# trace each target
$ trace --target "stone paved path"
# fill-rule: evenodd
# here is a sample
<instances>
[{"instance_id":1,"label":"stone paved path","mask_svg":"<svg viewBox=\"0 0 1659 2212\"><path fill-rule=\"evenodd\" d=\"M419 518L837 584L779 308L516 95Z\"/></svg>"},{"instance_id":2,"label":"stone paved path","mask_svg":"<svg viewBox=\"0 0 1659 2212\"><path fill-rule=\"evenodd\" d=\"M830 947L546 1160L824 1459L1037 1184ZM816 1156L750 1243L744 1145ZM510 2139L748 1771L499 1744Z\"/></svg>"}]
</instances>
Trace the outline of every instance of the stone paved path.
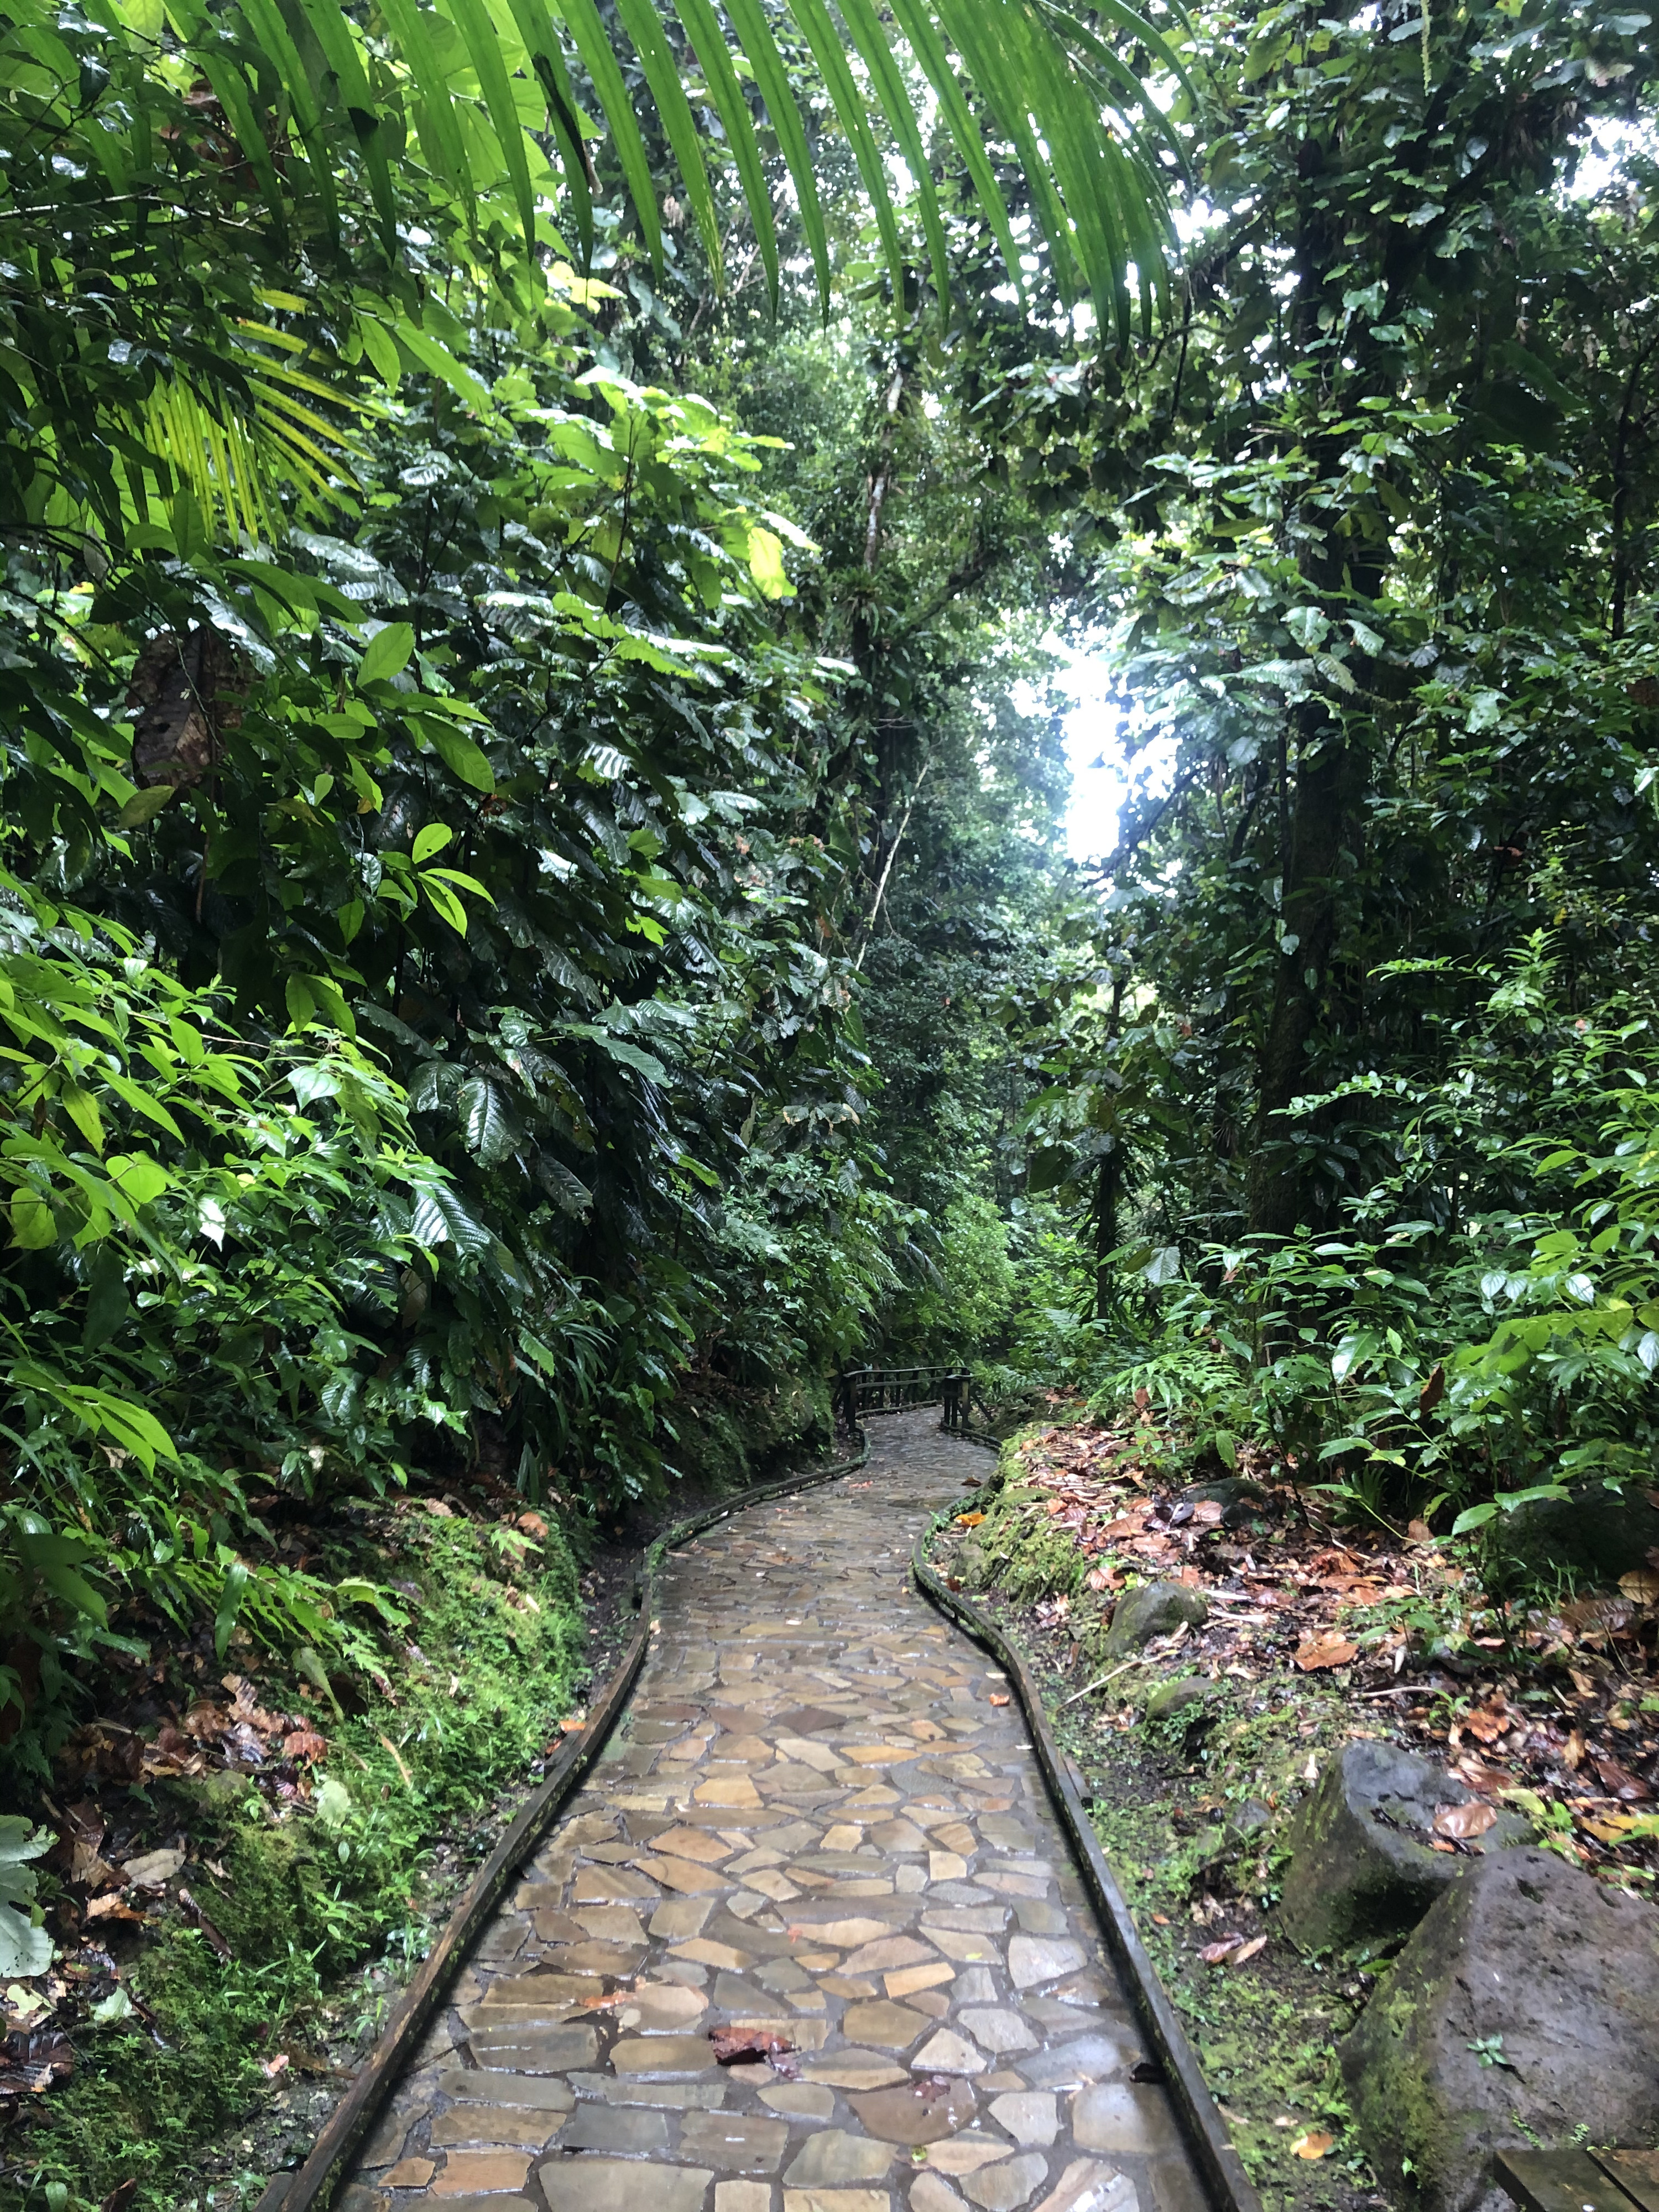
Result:
<instances>
[{"instance_id":1,"label":"stone paved path","mask_svg":"<svg viewBox=\"0 0 1659 2212\"><path fill-rule=\"evenodd\" d=\"M873 1455L864 1474L742 1515L670 1559L656 1643L623 1728L485 1936L369 2145L342 2212L1204 2212L1163 2092L1127 2078L1142 2048L1004 1679L909 1586L908 1555L927 1517L988 1465L973 1447L942 1438L927 1411L872 1422ZM792 2047L771 2062L715 2063L714 2028L777 2037Z\"/></svg>"}]
</instances>

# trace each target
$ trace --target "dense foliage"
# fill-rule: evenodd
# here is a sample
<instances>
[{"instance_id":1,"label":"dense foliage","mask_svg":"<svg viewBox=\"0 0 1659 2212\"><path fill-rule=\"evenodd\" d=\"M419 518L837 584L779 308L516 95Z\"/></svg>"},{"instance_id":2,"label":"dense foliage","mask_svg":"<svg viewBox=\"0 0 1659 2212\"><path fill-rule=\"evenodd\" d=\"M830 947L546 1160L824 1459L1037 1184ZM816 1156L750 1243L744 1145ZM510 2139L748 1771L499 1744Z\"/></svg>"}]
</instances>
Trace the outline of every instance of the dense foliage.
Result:
<instances>
[{"instance_id":1,"label":"dense foliage","mask_svg":"<svg viewBox=\"0 0 1659 2212\"><path fill-rule=\"evenodd\" d=\"M1098 1321L1079 1357L1204 1407L1224 1431L1264 1424L1313 1478L1346 1481L1374 1510L1418 1514L1445 1500L1473 1527L1532 1492L1651 1474L1659 1308L1652 1258L1655 427L1650 26L1647 17L1505 3L1434 21L1401 9L1350 21L1253 8L1209 47L1227 126L1203 148L1186 317L1133 368L1087 365L1097 494L1075 529L1095 620L1113 623L1129 745L1148 769L1106 870L1109 918L1018 1013L1054 1082L1033 1108L1034 1178L1085 1215Z\"/></svg>"}]
</instances>

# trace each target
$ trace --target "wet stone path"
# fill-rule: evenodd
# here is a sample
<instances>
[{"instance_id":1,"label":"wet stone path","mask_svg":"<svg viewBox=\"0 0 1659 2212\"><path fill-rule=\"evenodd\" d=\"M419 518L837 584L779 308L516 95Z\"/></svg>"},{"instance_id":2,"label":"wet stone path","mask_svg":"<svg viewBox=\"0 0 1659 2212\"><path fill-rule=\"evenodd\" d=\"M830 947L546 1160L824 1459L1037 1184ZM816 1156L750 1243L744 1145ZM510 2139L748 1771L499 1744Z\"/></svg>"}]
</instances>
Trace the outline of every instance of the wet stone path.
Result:
<instances>
[{"instance_id":1,"label":"wet stone path","mask_svg":"<svg viewBox=\"0 0 1659 2212\"><path fill-rule=\"evenodd\" d=\"M669 1558L654 1646L623 1726L477 1947L338 2202L349 2212L1204 2212L1163 2090L1129 2080L1142 2047L1006 1681L984 1653L937 1614L908 1583L908 1553L927 1518L988 1463L923 1412L872 1422L873 1455L863 1473L734 1517ZM732 2030L773 2055L719 2063L714 2032Z\"/></svg>"}]
</instances>

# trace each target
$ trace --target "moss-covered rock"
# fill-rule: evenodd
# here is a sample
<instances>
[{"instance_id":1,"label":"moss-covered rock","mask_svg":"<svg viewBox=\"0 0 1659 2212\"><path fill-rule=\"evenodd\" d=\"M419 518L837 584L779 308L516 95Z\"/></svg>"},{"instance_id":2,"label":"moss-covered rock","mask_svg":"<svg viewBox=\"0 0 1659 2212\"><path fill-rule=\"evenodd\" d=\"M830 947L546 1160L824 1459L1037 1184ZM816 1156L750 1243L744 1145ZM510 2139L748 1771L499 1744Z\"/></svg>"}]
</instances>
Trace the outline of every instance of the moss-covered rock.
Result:
<instances>
[{"instance_id":1,"label":"moss-covered rock","mask_svg":"<svg viewBox=\"0 0 1659 2212\"><path fill-rule=\"evenodd\" d=\"M1553 1854L1525 1847L1468 1863L1423 1919L1339 2053L1357 2130L1385 2185L1431 2212L1472 2212L1491 2185L1492 2154L1502 2147L1650 2142L1659 2130L1659 1910L1591 1879Z\"/></svg>"},{"instance_id":2,"label":"moss-covered rock","mask_svg":"<svg viewBox=\"0 0 1659 2212\"><path fill-rule=\"evenodd\" d=\"M1489 1550L1498 1565L1550 1587L1564 1568L1595 1584L1612 1585L1626 1572L1643 1568L1659 1543L1659 1509L1637 1487L1619 1495L1596 1484L1582 1489L1567 1499L1535 1499L1492 1523L1488 1532Z\"/></svg>"},{"instance_id":3,"label":"moss-covered rock","mask_svg":"<svg viewBox=\"0 0 1659 2212\"><path fill-rule=\"evenodd\" d=\"M1346 1745L1327 1767L1318 1787L1301 1808L1289 1833L1291 1857L1280 1903L1281 1923L1292 1939L1310 1949L1341 1948L1401 1932L1415 1924L1455 1877L1465 1860L1431 1849L1432 1822L1438 1808L1470 1802L1474 1795L1462 1783L1416 1754L1384 1742L1358 1741ZM1480 1840L1486 1851L1527 1843L1531 1831L1519 1817L1505 1812Z\"/></svg>"},{"instance_id":4,"label":"moss-covered rock","mask_svg":"<svg viewBox=\"0 0 1659 2212\"><path fill-rule=\"evenodd\" d=\"M1183 1624L1194 1627L1201 1626L1208 1616L1208 1602L1198 1589L1176 1582L1155 1582L1129 1590L1118 1599L1102 1649L1102 1657L1108 1662L1130 1655L1156 1637L1170 1634Z\"/></svg>"},{"instance_id":5,"label":"moss-covered rock","mask_svg":"<svg viewBox=\"0 0 1659 2212\"><path fill-rule=\"evenodd\" d=\"M1217 1686L1204 1676L1185 1675L1159 1683L1148 1696L1142 1717L1152 1728L1168 1727L1177 1723L1190 1726L1213 1701L1217 1694Z\"/></svg>"}]
</instances>

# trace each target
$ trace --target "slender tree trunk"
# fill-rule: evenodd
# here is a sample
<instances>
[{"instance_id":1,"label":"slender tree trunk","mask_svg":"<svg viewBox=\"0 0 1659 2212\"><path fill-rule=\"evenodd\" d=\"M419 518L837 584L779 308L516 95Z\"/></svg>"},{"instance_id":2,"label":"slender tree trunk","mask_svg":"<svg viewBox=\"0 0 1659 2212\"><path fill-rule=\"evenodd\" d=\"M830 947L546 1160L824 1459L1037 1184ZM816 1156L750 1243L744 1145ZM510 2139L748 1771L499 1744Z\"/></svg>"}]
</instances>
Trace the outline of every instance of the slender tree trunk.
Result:
<instances>
[{"instance_id":1,"label":"slender tree trunk","mask_svg":"<svg viewBox=\"0 0 1659 2212\"><path fill-rule=\"evenodd\" d=\"M1356 748L1322 707L1308 709L1303 736L1304 759L1297 776L1280 905L1287 950L1280 953L1276 985L1259 1055L1257 1121L1249 1197L1251 1230L1285 1236L1292 1233L1306 1207L1302 1178L1281 1146L1291 1133L1281 1115L1292 1099L1307 1087L1308 1048L1316 1030L1336 937L1341 861L1363 777Z\"/></svg>"},{"instance_id":2,"label":"slender tree trunk","mask_svg":"<svg viewBox=\"0 0 1659 2212\"><path fill-rule=\"evenodd\" d=\"M1121 1141L1115 1140L1113 1150L1101 1158L1098 1166L1095 1201L1095 1270L1094 1317L1098 1322L1106 1319L1110 1306L1110 1278L1106 1261L1119 1243L1118 1218L1122 1159Z\"/></svg>"}]
</instances>

